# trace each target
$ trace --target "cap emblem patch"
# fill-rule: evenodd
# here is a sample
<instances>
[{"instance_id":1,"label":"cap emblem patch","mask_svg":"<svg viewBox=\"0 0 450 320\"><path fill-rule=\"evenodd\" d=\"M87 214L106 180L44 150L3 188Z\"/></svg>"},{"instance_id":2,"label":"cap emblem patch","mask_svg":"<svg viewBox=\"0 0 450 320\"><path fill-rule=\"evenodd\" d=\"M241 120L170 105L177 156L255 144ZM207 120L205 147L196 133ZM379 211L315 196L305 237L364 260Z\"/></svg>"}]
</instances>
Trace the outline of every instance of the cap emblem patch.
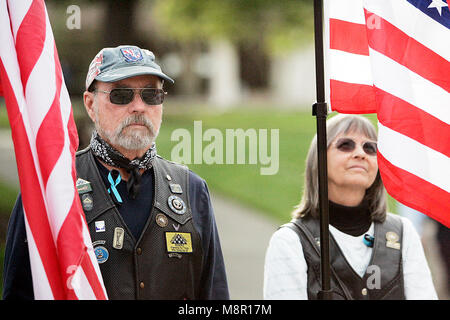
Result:
<instances>
[{"instance_id":1,"label":"cap emblem patch","mask_svg":"<svg viewBox=\"0 0 450 320\"><path fill-rule=\"evenodd\" d=\"M122 54L125 58L126 62L134 62L142 60L143 58L141 50L139 48L127 47L126 48L122 48L120 49Z\"/></svg>"}]
</instances>

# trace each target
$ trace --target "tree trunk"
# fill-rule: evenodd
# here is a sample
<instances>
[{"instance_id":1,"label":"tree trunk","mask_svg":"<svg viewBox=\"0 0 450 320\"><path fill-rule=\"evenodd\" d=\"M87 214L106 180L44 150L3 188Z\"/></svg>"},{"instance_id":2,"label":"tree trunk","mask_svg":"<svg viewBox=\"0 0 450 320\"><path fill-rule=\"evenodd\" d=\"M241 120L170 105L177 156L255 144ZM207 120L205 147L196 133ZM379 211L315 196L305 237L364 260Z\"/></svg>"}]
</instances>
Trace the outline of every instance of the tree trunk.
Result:
<instances>
[{"instance_id":1,"label":"tree trunk","mask_svg":"<svg viewBox=\"0 0 450 320\"><path fill-rule=\"evenodd\" d=\"M104 47L114 47L120 45L132 45L136 44L136 29L134 25L134 14L138 1L136 0L119 1L113 0L106 0L106 11L103 31L105 44Z\"/></svg>"},{"instance_id":2,"label":"tree trunk","mask_svg":"<svg viewBox=\"0 0 450 320\"><path fill-rule=\"evenodd\" d=\"M193 42L188 43L182 43L179 53L182 61L183 67L182 72L177 80L178 93L183 96L188 96L192 98L200 93L200 85L201 85L199 76L195 73L195 66L196 60L199 54L199 47Z\"/></svg>"},{"instance_id":3,"label":"tree trunk","mask_svg":"<svg viewBox=\"0 0 450 320\"><path fill-rule=\"evenodd\" d=\"M211 103L221 109L225 109L239 102L241 98L241 88L239 58L237 50L233 44L226 40L220 40L211 42L210 53L211 63L210 86L209 98Z\"/></svg>"}]
</instances>

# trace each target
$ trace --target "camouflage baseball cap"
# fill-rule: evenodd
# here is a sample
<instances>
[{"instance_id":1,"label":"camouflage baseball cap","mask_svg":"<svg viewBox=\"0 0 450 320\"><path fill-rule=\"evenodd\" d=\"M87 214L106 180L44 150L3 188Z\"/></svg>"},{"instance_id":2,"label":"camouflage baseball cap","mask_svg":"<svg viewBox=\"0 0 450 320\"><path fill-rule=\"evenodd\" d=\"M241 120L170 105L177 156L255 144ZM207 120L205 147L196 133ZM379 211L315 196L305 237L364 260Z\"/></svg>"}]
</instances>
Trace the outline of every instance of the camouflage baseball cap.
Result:
<instances>
[{"instance_id":1,"label":"camouflage baseball cap","mask_svg":"<svg viewBox=\"0 0 450 320\"><path fill-rule=\"evenodd\" d=\"M98 53L90 64L88 73L86 79L86 91L94 80L105 82L112 82L117 81L131 77L141 75L152 75L157 76L172 83L175 81L162 72L161 68L155 61L155 55L150 51L146 49L142 49L136 46L126 45L122 45L114 48L104 48Z\"/></svg>"}]
</instances>

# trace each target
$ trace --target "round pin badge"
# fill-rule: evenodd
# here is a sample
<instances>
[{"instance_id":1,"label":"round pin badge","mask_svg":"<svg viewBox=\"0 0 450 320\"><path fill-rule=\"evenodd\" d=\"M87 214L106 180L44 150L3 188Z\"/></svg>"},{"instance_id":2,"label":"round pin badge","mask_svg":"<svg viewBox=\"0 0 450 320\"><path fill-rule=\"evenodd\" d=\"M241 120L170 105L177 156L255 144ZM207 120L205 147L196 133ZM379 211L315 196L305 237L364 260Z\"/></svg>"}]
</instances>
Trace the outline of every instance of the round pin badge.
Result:
<instances>
[{"instance_id":1,"label":"round pin badge","mask_svg":"<svg viewBox=\"0 0 450 320\"><path fill-rule=\"evenodd\" d=\"M101 264L107 261L109 257L109 253L107 249L105 247L101 246L98 246L94 248L94 252L96 256L98 263Z\"/></svg>"},{"instance_id":2,"label":"round pin badge","mask_svg":"<svg viewBox=\"0 0 450 320\"><path fill-rule=\"evenodd\" d=\"M157 224L161 227L165 228L168 224L168 219L165 215L160 213L161 214L157 214L155 219Z\"/></svg>"},{"instance_id":3,"label":"round pin badge","mask_svg":"<svg viewBox=\"0 0 450 320\"><path fill-rule=\"evenodd\" d=\"M184 214L186 211L186 206L184 202L180 197L173 195L168 198L168 204L171 210L176 213L180 215Z\"/></svg>"}]
</instances>

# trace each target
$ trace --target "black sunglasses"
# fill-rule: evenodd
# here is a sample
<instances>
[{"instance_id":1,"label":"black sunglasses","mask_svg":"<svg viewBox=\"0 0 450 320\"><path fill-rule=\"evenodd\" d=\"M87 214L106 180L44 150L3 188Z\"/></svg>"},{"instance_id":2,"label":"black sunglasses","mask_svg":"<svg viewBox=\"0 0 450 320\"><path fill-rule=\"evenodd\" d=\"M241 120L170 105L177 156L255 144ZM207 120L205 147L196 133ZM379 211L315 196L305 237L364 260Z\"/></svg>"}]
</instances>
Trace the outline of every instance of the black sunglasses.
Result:
<instances>
[{"instance_id":1,"label":"black sunglasses","mask_svg":"<svg viewBox=\"0 0 450 320\"><path fill-rule=\"evenodd\" d=\"M336 143L336 147L339 151L346 152L352 152L356 147L356 142L353 140L349 138L340 138ZM370 156L375 156L377 153L377 143L368 141L363 144L362 147L365 153Z\"/></svg>"},{"instance_id":2,"label":"black sunglasses","mask_svg":"<svg viewBox=\"0 0 450 320\"><path fill-rule=\"evenodd\" d=\"M165 95L168 94L163 89L151 88L115 88L110 91L99 90L97 89L93 91L96 92L108 93L109 95L110 102L117 105L126 105L130 103L134 99L135 91L138 90L142 100L148 105L159 105L163 103Z\"/></svg>"}]
</instances>

